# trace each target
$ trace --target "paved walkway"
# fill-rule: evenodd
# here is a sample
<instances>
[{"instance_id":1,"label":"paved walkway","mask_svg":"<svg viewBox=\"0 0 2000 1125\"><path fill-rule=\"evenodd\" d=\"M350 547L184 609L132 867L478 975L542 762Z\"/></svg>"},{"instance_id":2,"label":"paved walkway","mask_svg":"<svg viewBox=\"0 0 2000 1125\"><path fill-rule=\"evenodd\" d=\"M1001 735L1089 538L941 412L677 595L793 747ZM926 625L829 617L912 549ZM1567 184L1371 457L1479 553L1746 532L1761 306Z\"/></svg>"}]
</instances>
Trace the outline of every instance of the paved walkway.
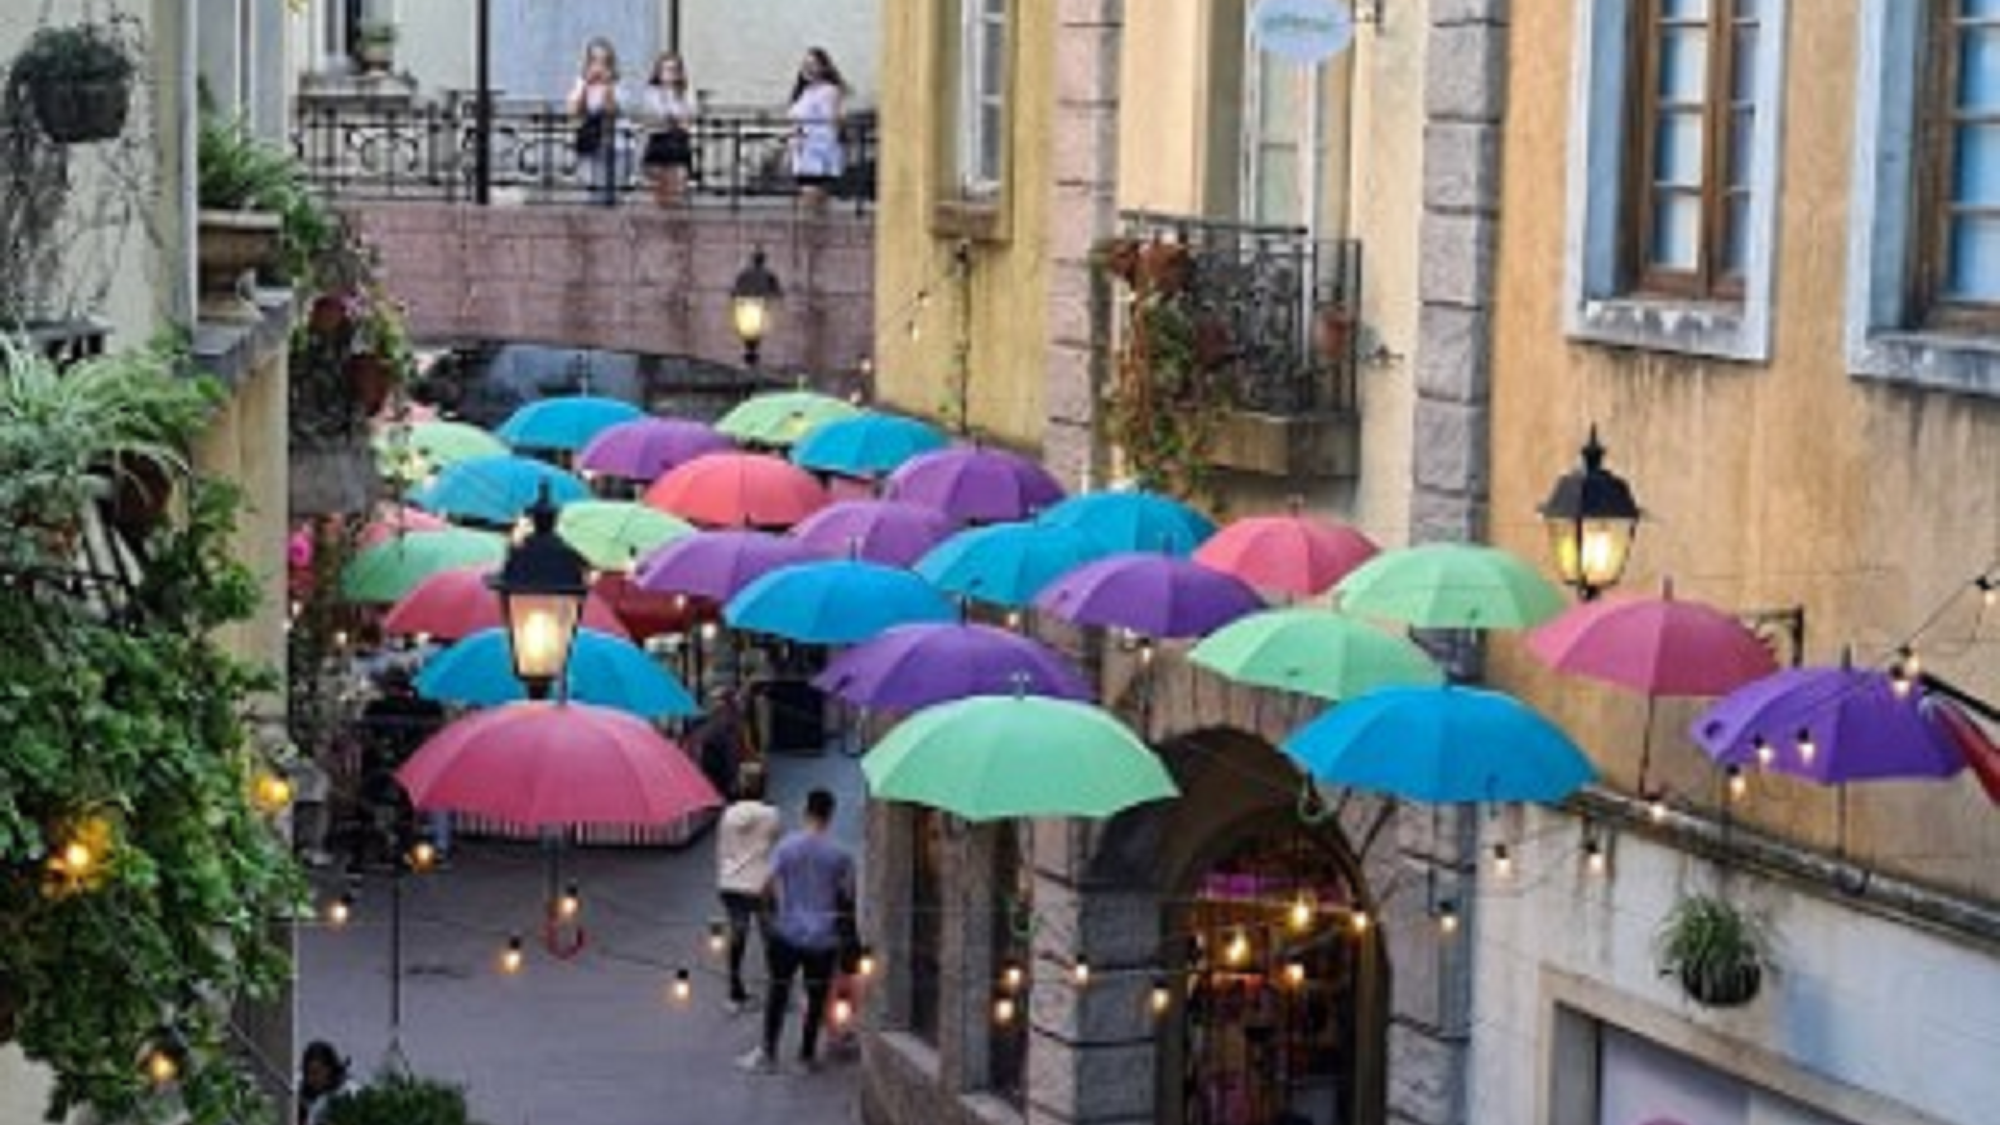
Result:
<instances>
[{"instance_id":1,"label":"paved walkway","mask_svg":"<svg viewBox=\"0 0 2000 1125\"><path fill-rule=\"evenodd\" d=\"M476 1119L491 1125L672 1125L713 1122L731 1125L815 1125L854 1122L854 1064L837 1062L818 1074L743 1075L732 1061L756 1041L758 1015L727 1015L722 961L706 952L707 922L716 915L710 836L682 851L597 849L569 852L564 872L579 882L590 943L568 962L551 957L536 939L546 882L542 853L531 845L478 844L465 847L450 869L405 882L402 1048L415 1071L466 1084ZM389 886L373 880L364 886L353 922L343 930L312 928L300 934L299 1042L328 1038L364 1073L377 1069L389 1045ZM859 856L858 767L847 758L776 758L774 790L791 823L805 791L823 783L841 794L840 833ZM522 931L529 958L519 976L503 976L496 967L507 933ZM678 1007L667 997L674 967L693 970L694 999ZM799 1004L796 991L784 1051L795 1052ZM753 942L751 963L762 965Z\"/></svg>"}]
</instances>

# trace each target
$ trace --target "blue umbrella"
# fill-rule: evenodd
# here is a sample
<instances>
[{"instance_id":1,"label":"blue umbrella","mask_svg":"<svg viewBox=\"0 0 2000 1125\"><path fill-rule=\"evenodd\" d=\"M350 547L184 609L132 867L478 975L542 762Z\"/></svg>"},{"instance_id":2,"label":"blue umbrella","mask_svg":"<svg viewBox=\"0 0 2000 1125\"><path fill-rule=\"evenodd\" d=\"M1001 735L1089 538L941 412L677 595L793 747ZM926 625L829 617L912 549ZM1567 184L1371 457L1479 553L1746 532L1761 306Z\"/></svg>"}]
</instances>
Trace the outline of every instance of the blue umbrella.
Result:
<instances>
[{"instance_id":1,"label":"blue umbrella","mask_svg":"<svg viewBox=\"0 0 2000 1125\"><path fill-rule=\"evenodd\" d=\"M916 455L944 448L950 439L935 427L913 419L885 413L871 412L829 422L813 430L791 450L791 460L800 467L815 471L871 479L888 474Z\"/></svg>"},{"instance_id":2,"label":"blue umbrella","mask_svg":"<svg viewBox=\"0 0 2000 1125\"><path fill-rule=\"evenodd\" d=\"M865 561L843 560L801 564L774 570L742 589L724 608L724 620L733 627L776 635L802 643L845 644L865 641L896 625L956 621L957 613L947 599L929 583L907 571Z\"/></svg>"},{"instance_id":3,"label":"blue umbrella","mask_svg":"<svg viewBox=\"0 0 2000 1125\"><path fill-rule=\"evenodd\" d=\"M1008 523L961 531L931 550L914 566L917 573L943 590L988 603L1013 608L1025 607L1049 584L1070 571L1101 558L1111 552L1097 540L1074 528L1040 524Z\"/></svg>"},{"instance_id":4,"label":"blue umbrella","mask_svg":"<svg viewBox=\"0 0 2000 1125\"><path fill-rule=\"evenodd\" d=\"M588 629L578 629L568 668L568 692L570 700L609 707L649 719L690 716L700 711L683 685L638 647L612 635ZM526 698L523 686L514 674L508 634L506 629L487 629L463 639L432 658L416 678L416 689L424 697L452 703L489 707Z\"/></svg>"},{"instance_id":5,"label":"blue umbrella","mask_svg":"<svg viewBox=\"0 0 2000 1125\"><path fill-rule=\"evenodd\" d=\"M1383 688L1364 693L1329 710L1288 737L1281 748L1313 776L1327 782L1426 803L1534 801L1553 802L1563 798L1596 776L1590 762L1563 732L1532 709L1506 695L1481 689L1444 686Z\"/></svg>"},{"instance_id":6,"label":"blue umbrella","mask_svg":"<svg viewBox=\"0 0 2000 1125\"><path fill-rule=\"evenodd\" d=\"M575 476L542 462L509 455L477 457L447 467L429 483L410 490L404 497L410 502L437 515L501 524L513 524L535 501L543 484L548 486L552 502L559 505L589 497L590 492Z\"/></svg>"},{"instance_id":7,"label":"blue umbrella","mask_svg":"<svg viewBox=\"0 0 2000 1125\"><path fill-rule=\"evenodd\" d=\"M603 430L644 416L640 408L619 400L587 396L572 396L540 400L517 409L495 433L514 448L571 452L579 451Z\"/></svg>"},{"instance_id":8,"label":"blue umbrella","mask_svg":"<svg viewBox=\"0 0 2000 1125\"><path fill-rule=\"evenodd\" d=\"M1038 520L1046 524L1074 528L1102 542L1107 551L1166 553L1185 557L1217 530L1213 522L1201 513L1171 498L1144 491L1113 491L1074 496L1059 503L1042 513Z\"/></svg>"}]
</instances>

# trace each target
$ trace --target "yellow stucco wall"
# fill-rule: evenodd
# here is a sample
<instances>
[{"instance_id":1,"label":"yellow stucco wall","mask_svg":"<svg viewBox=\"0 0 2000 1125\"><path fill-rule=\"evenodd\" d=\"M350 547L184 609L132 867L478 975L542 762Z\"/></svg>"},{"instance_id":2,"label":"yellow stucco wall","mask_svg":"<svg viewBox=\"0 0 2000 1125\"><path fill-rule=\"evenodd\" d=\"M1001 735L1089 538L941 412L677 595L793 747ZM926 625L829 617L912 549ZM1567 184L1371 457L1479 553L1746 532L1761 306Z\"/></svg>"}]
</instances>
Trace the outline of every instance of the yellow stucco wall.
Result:
<instances>
[{"instance_id":1,"label":"yellow stucco wall","mask_svg":"<svg viewBox=\"0 0 2000 1125\"><path fill-rule=\"evenodd\" d=\"M1730 364L1570 343L1560 327L1566 153L1574 2L1514 5L1493 399L1493 530L1498 542L1539 560L1544 546L1534 512L1556 475L1569 467L1590 421L1600 423L1614 469L1631 481L1647 514L1625 585L1645 590L1670 575L1678 592L1736 610L1804 604L1810 661L1831 662L1845 643L1871 661L2000 554L2000 403L1963 396L1885 388L1850 379L1840 337L1846 276L1858 20L1856 0L1791 5L1784 102L1774 358L1768 365ZM1850 790L1849 846L1891 868L1990 897L2000 892L2000 819L1970 778L1951 783L1857 786ZM1495 676L1555 715L1625 787L1633 785L1644 709L1638 699L1573 681L1559 682L1522 657L1517 642L1496 643ZM1991 698L2000 698L2000 624L1990 615L1978 640L1968 644L1979 601L1966 595L1936 628L1927 666ZM1836 802L1827 791L1759 778L1747 814L1797 837L1825 845L1833 840ZM1675 790L1713 792L1714 774L1682 734L1695 707L1663 706L1653 735L1660 776Z\"/></svg>"}]
</instances>

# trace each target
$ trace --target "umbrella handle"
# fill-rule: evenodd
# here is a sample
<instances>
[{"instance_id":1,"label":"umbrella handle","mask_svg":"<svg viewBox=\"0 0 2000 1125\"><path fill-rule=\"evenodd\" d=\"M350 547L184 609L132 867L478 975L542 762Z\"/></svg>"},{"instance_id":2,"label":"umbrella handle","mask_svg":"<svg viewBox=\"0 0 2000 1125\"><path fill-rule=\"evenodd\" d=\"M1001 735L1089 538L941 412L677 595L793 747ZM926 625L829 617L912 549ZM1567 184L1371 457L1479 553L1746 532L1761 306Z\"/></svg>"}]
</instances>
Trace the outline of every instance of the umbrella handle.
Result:
<instances>
[{"instance_id":1,"label":"umbrella handle","mask_svg":"<svg viewBox=\"0 0 2000 1125\"><path fill-rule=\"evenodd\" d=\"M580 955L588 943L587 930L580 925L566 926L551 912L544 925L543 944L548 953L559 960L568 961ZM564 941L563 932L566 928L573 932L573 938Z\"/></svg>"}]
</instances>

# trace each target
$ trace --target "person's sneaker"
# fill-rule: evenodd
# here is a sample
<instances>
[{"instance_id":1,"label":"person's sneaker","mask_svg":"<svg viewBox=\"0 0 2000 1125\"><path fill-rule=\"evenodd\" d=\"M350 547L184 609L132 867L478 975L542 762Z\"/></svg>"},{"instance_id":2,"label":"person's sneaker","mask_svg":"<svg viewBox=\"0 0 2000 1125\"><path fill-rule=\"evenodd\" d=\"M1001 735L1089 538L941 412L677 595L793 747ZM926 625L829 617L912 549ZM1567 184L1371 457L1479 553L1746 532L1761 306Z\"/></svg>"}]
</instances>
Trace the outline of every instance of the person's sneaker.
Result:
<instances>
[{"instance_id":1,"label":"person's sneaker","mask_svg":"<svg viewBox=\"0 0 2000 1125\"><path fill-rule=\"evenodd\" d=\"M741 997L726 999L723 1006L726 1012L732 1016L745 1014L755 1007L756 1001L754 997L746 995Z\"/></svg>"},{"instance_id":2,"label":"person's sneaker","mask_svg":"<svg viewBox=\"0 0 2000 1125\"><path fill-rule=\"evenodd\" d=\"M778 1073L776 1060L759 1047L754 1048L737 1058L736 1065L739 1070L749 1074L769 1075Z\"/></svg>"}]
</instances>

